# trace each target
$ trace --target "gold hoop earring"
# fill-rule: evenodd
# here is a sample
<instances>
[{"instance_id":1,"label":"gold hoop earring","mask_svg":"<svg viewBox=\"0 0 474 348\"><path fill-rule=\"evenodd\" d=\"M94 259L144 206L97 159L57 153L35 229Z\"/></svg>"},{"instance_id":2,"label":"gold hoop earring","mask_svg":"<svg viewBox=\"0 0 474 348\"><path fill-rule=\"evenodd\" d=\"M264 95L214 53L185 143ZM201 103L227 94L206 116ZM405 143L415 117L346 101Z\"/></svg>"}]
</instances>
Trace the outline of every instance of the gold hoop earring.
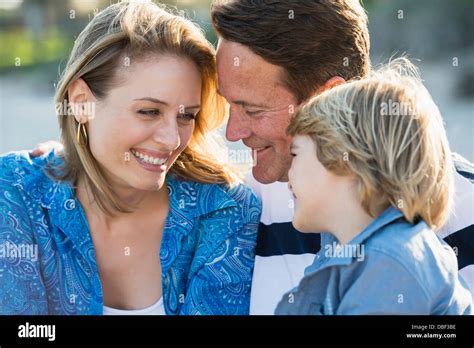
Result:
<instances>
[{"instance_id":1,"label":"gold hoop earring","mask_svg":"<svg viewBox=\"0 0 474 348\"><path fill-rule=\"evenodd\" d=\"M85 126L85 123L78 123L78 125L76 137L77 143L81 146L86 146L88 142L88 138L87 133ZM83 137L81 137L81 132L83 136ZM82 139L80 138L84 138Z\"/></svg>"}]
</instances>

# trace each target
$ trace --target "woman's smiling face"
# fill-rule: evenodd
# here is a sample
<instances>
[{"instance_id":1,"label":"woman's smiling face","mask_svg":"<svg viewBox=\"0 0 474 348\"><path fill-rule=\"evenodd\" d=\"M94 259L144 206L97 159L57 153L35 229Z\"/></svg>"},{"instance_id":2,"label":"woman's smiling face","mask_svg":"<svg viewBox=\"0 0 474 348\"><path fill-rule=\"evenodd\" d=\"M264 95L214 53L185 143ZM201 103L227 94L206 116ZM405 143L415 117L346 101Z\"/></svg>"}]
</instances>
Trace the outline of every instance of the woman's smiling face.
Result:
<instances>
[{"instance_id":1,"label":"woman's smiling face","mask_svg":"<svg viewBox=\"0 0 474 348\"><path fill-rule=\"evenodd\" d=\"M186 148L194 130L194 119L200 110L201 92L201 76L197 67L190 59L169 55L160 55L137 61L132 60L129 66L119 66L116 76L118 84L110 89L106 97L96 102L95 117L87 122L89 145L92 154L113 184L125 188L150 191L159 189L163 186L166 174L180 153Z\"/></svg>"}]
</instances>

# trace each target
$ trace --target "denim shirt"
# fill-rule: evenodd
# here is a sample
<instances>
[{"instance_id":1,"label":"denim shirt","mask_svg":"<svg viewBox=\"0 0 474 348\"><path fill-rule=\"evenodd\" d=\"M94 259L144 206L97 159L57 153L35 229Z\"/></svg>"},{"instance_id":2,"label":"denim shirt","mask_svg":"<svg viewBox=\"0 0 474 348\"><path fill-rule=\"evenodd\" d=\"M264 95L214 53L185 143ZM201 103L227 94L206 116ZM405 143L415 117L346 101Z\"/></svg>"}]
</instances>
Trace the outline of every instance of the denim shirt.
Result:
<instances>
[{"instance_id":1,"label":"denim shirt","mask_svg":"<svg viewBox=\"0 0 474 348\"><path fill-rule=\"evenodd\" d=\"M412 225L404 219L402 213L393 207L389 207L365 229L346 245L340 245L335 237L328 233L321 233L321 248L312 265L306 268L304 277L296 288L284 295L276 309L275 314L314 314L327 315L366 314L416 314L420 315L471 314L472 308L471 295L463 278L458 274L457 259L452 249L443 241L422 221Z\"/></svg>"},{"instance_id":2,"label":"denim shirt","mask_svg":"<svg viewBox=\"0 0 474 348\"><path fill-rule=\"evenodd\" d=\"M85 214L69 183L54 181L43 172L47 163L60 164L60 158L53 153L37 158L31 158L26 151L9 153L0 157L0 314L103 314L103 295L94 248ZM248 314L251 283L254 261L254 251L261 208L261 204L249 188L242 185L232 188L222 185L205 184L180 180L168 175L166 181L169 194L169 213L166 220L161 243L160 254L162 273L163 302L166 314L210 314L239 315Z\"/></svg>"}]
</instances>

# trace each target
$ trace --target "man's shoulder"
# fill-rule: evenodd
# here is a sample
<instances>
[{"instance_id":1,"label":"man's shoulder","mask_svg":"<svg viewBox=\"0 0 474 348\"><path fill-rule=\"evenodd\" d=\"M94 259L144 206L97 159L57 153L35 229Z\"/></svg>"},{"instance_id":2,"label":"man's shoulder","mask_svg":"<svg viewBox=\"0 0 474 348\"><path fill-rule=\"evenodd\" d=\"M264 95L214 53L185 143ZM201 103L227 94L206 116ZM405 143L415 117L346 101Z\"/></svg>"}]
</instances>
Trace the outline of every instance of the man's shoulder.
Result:
<instances>
[{"instance_id":1,"label":"man's shoulder","mask_svg":"<svg viewBox=\"0 0 474 348\"><path fill-rule=\"evenodd\" d=\"M474 216L472 212L474 205L474 187L473 182L474 174L473 165L465 159L460 156L455 154L456 171L454 174L454 184L455 192L453 202L453 206L446 223L437 234L442 238L455 250L458 260L458 265L460 270L465 269L472 274L470 284L474 288L474 250Z\"/></svg>"},{"instance_id":2,"label":"man's shoulder","mask_svg":"<svg viewBox=\"0 0 474 348\"><path fill-rule=\"evenodd\" d=\"M455 153L454 152L452 157L455 167L457 173L461 175L472 183L474 183L474 164L459 154Z\"/></svg>"}]
</instances>

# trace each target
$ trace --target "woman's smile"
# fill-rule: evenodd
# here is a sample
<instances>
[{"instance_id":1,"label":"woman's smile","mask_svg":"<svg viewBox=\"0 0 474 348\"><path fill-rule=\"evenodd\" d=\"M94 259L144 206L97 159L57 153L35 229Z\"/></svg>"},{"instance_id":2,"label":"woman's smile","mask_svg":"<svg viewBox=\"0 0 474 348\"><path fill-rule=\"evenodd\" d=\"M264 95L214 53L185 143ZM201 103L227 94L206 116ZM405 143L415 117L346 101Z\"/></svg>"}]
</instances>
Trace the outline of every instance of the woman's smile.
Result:
<instances>
[{"instance_id":1,"label":"woman's smile","mask_svg":"<svg viewBox=\"0 0 474 348\"><path fill-rule=\"evenodd\" d=\"M160 152L143 149L138 150L136 149L131 149L131 152L134 156L139 164L146 170L154 172L165 172L167 167L166 163L171 157L171 153Z\"/></svg>"}]
</instances>

